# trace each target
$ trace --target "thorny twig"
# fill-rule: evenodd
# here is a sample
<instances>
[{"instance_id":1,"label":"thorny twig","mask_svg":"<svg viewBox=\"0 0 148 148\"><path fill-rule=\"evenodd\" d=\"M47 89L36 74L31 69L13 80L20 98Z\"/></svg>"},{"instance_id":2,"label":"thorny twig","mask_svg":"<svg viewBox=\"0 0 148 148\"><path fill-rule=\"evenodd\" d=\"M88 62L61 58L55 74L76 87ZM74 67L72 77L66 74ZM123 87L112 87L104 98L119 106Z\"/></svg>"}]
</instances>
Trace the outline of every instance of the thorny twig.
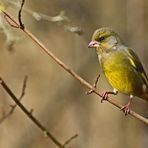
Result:
<instances>
[{"instance_id":1,"label":"thorny twig","mask_svg":"<svg viewBox=\"0 0 148 148\"><path fill-rule=\"evenodd\" d=\"M86 81L71 69L64 63L51 52L50 49L46 48L44 44L43 44L28 30L26 28L22 30L21 28L20 28L22 31L40 47L41 47L42 50L49 56L59 65L70 74L81 83L87 87L89 89L93 89L93 85L92 85ZM148 119L147 119L135 112L131 110L130 109L130 113L129 114L139 120L147 124L148 124ZM110 98L109 97L107 101L113 105L119 108L120 110L122 107L122 105L121 105L114 100ZM19 25L17 21L6 12L4 11L2 11L4 15L6 15L12 22L18 26L19 29ZM100 97L102 98L102 96L97 90L93 90L95 91L92 93L94 93Z\"/></svg>"}]
</instances>

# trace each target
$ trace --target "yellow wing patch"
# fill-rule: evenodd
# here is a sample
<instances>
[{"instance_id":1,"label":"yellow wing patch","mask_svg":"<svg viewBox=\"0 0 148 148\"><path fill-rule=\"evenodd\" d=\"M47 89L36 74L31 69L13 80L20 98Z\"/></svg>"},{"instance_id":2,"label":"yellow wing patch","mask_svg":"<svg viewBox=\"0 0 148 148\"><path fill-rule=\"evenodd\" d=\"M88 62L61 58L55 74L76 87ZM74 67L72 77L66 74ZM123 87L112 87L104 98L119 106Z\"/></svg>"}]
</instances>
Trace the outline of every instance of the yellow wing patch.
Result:
<instances>
[{"instance_id":1,"label":"yellow wing patch","mask_svg":"<svg viewBox=\"0 0 148 148\"><path fill-rule=\"evenodd\" d=\"M129 60L131 65L136 68L137 68L134 61L132 61L134 60L129 57L128 58Z\"/></svg>"}]
</instances>

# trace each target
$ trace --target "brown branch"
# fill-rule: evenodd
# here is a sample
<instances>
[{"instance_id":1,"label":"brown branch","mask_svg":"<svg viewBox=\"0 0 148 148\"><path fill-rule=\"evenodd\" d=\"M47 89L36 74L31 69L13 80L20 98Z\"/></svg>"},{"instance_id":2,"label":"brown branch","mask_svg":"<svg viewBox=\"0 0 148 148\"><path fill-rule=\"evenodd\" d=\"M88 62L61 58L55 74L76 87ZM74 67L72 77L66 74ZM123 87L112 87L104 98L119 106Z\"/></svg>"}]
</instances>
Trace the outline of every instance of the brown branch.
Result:
<instances>
[{"instance_id":1,"label":"brown branch","mask_svg":"<svg viewBox=\"0 0 148 148\"><path fill-rule=\"evenodd\" d=\"M88 89L92 89L93 91L94 87L94 86L89 83L81 77L71 69L64 63L52 53L49 49L45 47L45 45L40 42L30 31L25 28L26 29L22 29L20 28L18 23L11 15L4 11L2 11L5 16L6 16L16 25L31 39L39 46L40 46L43 51L49 56L59 65L70 74L77 80L82 84L86 86ZM148 119L147 119L135 112L131 110L129 114L139 120L143 122L144 123L148 124ZM121 105L117 102L111 98L107 98L109 99L107 101L113 105L120 109L122 108L122 105ZM100 97L102 97L102 96L98 91L94 90L93 93L94 93Z\"/></svg>"},{"instance_id":2,"label":"brown branch","mask_svg":"<svg viewBox=\"0 0 148 148\"><path fill-rule=\"evenodd\" d=\"M64 147L50 132L36 119L32 114L32 110L31 112L27 109L26 108L23 104L21 104L19 100L15 95L10 89L1 77L0 79L0 83L1 85L4 89L9 95L17 105L18 106L20 107L22 111L26 114L28 118L32 120L35 125L39 127L38 128L42 130L45 135L46 133L46 136L50 138L59 148L64 148Z\"/></svg>"},{"instance_id":3,"label":"brown branch","mask_svg":"<svg viewBox=\"0 0 148 148\"><path fill-rule=\"evenodd\" d=\"M15 110L15 109L17 106L17 104L13 104L15 105L10 105L11 108L8 113L3 115L3 116L0 120L0 124L4 122L8 117L12 115ZM29 77L25 76L23 82L23 84L20 97L19 96L19 101L21 101L25 94L26 87L27 85L27 80L28 78Z\"/></svg>"},{"instance_id":4,"label":"brown branch","mask_svg":"<svg viewBox=\"0 0 148 148\"><path fill-rule=\"evenodd\" d=\"M91 89L85 93L88 95L91 94L95 91L93 90L97 90L97 84L100 77L100 74L99 74L96 79L94 84L93 85L93 89Z\"/></svg>"},{"instance_id":5,"label":"brown branch","mask_svg":"<svg viewBox=\"0 0 148 148\"><path fill-rule=\"evenodd\" d=\"M1 77L0 79L0 83L1 85L4 89L6 91L16 104L13 106L11 107L13 107L11 111L12 112L8 114L10 115L5 116L5 119L12 114L14 110L17 107L15 106L19 106L23 112L27 115L28 118L32 120L32 121L44 134L46 136L52 140L59 148L64 148L73 140L79 136L76 134L70 138L63 144L60 143L46 128L32 115L33 111L33 109L30 110L30 111L27 109L26 108L23 104L21 104L20 100L21 100L25 93L26 84L27 80L27 77L25 77L24 81L21 96L20 94L19 100L12 91L4 81Z\"/></svg>"}]
</instances>

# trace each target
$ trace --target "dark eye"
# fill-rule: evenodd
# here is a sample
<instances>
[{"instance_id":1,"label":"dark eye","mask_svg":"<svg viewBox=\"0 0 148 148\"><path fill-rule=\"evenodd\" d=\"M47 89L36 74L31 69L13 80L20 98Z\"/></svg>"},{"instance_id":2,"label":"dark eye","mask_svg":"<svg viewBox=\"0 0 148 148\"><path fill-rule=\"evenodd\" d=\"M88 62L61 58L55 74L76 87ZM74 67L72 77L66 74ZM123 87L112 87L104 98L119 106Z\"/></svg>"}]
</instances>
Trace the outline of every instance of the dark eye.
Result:
<instances>
[{"instance_id":1,"label":"dark eye","mask_svg":"<svg viewBox=\"0 0 148 148\"><path fill-rule=\"evenodd\" d=\"M101 37L100 36L99 41L103 41L105 38L106 37Z\"/></svg>"}]
</instances>

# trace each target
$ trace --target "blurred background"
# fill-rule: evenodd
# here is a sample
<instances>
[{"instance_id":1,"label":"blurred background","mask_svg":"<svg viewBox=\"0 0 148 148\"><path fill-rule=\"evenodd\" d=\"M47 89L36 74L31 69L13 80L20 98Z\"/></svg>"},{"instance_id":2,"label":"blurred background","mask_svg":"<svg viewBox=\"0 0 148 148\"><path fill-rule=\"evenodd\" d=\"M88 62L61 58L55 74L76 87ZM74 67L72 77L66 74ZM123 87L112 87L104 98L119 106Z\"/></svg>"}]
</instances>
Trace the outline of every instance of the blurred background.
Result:
<instances>
[{"instance_id":1,"label":"blurred background","mask_svg":"<svg viewBox=\"0 0 148 148\"><path fill-rule=\"evenodd\" d=\"M23 33L19 30L13 28L8 25L1 14L0 19L0 75L14 92L18 96L20 95L24 76L28 75L28 81L25 95L22 102L28 109L34 109L33 115L62 143L75 134L80 135L66 147L71 148L148 148L148 126L134 118L130 116L125 116L120 110L106 102L100 104L100 98L94 94L86 95L87 88L81 84L65 71L50 58L33 42ZM98 74L102 74L98 84L98 90L101 92L112 89L107 82L99 66L95 50L86 48L95 29L108 26L114 29L121 37L125 44L134 49L139 56L148 75L148 41L148 8L148 1L144 0L73 0L41 0L26 0L22 15L22 19L25 26L29 30L58 57L82 77L89 82L93 84ZM54 148L57 146L41 132L24 114L21 110L17 107L14 113L7 119L0 123L0 148L45 148L47 147ZM0 117L2 118L10 109L10 105L14 103L12 100L1 87L0 90ZM132 109L143 116L148 118L148 112L147 103L141 99L135 98L132 104ZM16 18L18 13L20 1L16 0L0 0L1 3L5 5L6 10ZM126 104L129 98L125 95L119 94L113 98L122 104Z\"/></svg>"}]
</instances>

